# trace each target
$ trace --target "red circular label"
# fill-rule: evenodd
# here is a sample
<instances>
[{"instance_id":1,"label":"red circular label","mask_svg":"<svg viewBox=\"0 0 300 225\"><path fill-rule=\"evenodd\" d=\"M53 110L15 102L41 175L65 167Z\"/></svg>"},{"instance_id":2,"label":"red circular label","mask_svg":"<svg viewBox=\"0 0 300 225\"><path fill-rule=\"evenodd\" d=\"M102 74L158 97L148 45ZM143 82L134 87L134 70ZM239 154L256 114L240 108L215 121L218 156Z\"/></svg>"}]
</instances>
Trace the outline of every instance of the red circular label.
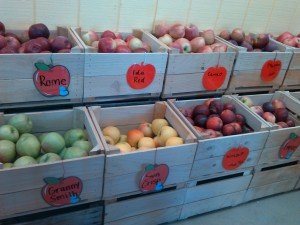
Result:
<instances>
[{"instance_id":1,"label":"red circular label","mask_svg":"<svg viewBox=\"0 0 300 225\"><path fill-rule=\"evenodd\" d=\"M155 67L151 64L145 64L145 66L142 62L141 64L135 64L129 67L128 71L127 72L127 82L130 87L134 89L143 89L149 86L153 81L155 77L156 71Z\"/></svg>"},{"instance_id":2,"label":"red circular label","mask_svg":"<svg viewBox=\"0 0 300 225\"><path fill-rule=\"evenodd\" d=\"M223 84L225 80L227 75L227 71L225 67L211 67L206 70L202 79L202 82L203 86L206 90L213 91L214 91L220 88Z\"/></svg>"},{"instance_id":3,"label":"red circular label","mask_svg":"<svg viewBox=\"0 0 300 225\"><path fill-rule=\"evenodd\" d=\"M282 64L280 60L269 60L264 63L264 64L261 71L261 79L266 82L272 81L278 76L282 66Z\"/></svg>"},{"instance_id":4,"label":"red circular label","mask_svg":"<svg viewBox=\"0 0 300 225\"><path fill-rule=\"evenodd\" d=\"M228 151L227 152L224 157L223 160L222 164L224 169L228 170L232 170L236 169L242 165L246 160L249 154L249 149L245 147L236 147L238 148L233 148Z\"/></svg>"}]
</instances>

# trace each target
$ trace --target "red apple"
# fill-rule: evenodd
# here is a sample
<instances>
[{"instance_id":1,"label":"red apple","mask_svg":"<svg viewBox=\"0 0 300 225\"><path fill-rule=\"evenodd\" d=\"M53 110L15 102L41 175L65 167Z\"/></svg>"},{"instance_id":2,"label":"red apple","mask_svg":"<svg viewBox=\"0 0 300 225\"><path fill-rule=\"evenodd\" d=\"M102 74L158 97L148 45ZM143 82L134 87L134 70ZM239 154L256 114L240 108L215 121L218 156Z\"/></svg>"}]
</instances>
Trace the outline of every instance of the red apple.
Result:
<instances>
[{"instance_id":1,"label":"red apple","mask_svg":"<svg viewBox=\"0 0 300 225\"><path fill-rule=\"evenodd\" d=\"M5 26L0 20L0 35L4 36L5 34Z\"/></svg>"},{"instance_id":2,"label":"red apple","mask_svg":"<svg viewBox=\"0 0 300 225\"><path fill-rule=\"evenodd\" d=\"M105 38L100 38L98 45L98 52L103 53L110 53L115 52L115 51L117 47L117 45L114 39L107 37Z\"/></svg>"},{"instance_id":3,"label":"red apple","mask_svg":"<svg viewBox=\"0 0 300 225\"><path fill-rule=\"evenodd\" d=\"M263 111L262 107L260 106L254 106L250 107L251 110L256 113L260 116L262 117L264 112Z\"/></svg>"},{"instance_id":4,"label":"red apple","mask_svg":"<svg viewBox=\"0 0 300 225\"><path fill-rule=\"evenodd\" d=\"M243 41L248 42L252 47L254 42L254 37L256 36L252 35L248 34L249 35L245 35L245 40Z\"/></svg>"},{"instance_id":5,"label":"red apple","mask_svg":"<svg viewBox=\"0 0 300 225\"><path fill-rule=\"evenodd\" d=\"M20 42L15 38L13 37L5 37L6 41L6 46L16 50L17 51L21 46Z\"/></svg>"},{"instance_id":6,"label":"red apple","mask_svg":"<svg viewBox=\"0 0 300 225\"><path fill-rule=\"evenodd\" d=\"M240 44L244 41L245 37L245 34L243 30L239 28L237 28L233 30L231 34L231 38L237 42L239 44Z\"/></svg>"},{"instance_id":7,"label":"red apple","mask_svg":"<svg viewBox=\"0 0 300 225\"><path fill-rule=\"evenodd\" d=\"M56 37L50 42L51 48L54 53L59 51L63 49L71 49L72 46L70 42L67 37L63 36L58 36Z\"/></svg>"},{"instance_id":8,"label":"red apple","mask_svg":"<svg viewBox=\"0 0 300 225\"><path fill-rule=\"evenodd\" d=\"M190 41L199 36L199 30L197 26L192 24L189 24L191 25L185 27L185 35L184 37Z\"/></svg>"},{"instance_id":9,"label":"red apple","mask_svg":"<svg viewBox=\"0 0 300 225\"><path fill-rule=\"evenodd\" d=\"M170 44L170 47L176 49L178 49L180 53L183 53L183 49L180 43L176 42L174 42Z\"/></svg>"},{"instance_id":10,"label":"red apple","mask_svg":"<svg viewBox=\"0 0 300 225\"><path fill-rule=\"evenodd\" d=\"M87 45L91 46L94 41L98 41L99 39L98 34L94 31L88 31L88 32L82 35L82 39L86 45Z\"/></svg>"},{"instance_id":11,"label":"red apple","mask_svg":"<svg viewBox=\"0 0 300 225\"><path fill-rule=\"evenodd\" d=\"M205 40L206 45L210 45L214 43L215 41L215 35L213 30L205 30L202 34L202 36Z\"/></svg>"},{"instance_id":12,"label":"red apple","mask_svg":"<svg viewBox=\"0 0 300 225\"><path fill-rule=\"evenodd\" d=\"M11 54L18 53L18 50L10 47L8 46L5 47L0 50L0 54Z\"/></svg>"},{"instance_id":13,"label":"red apple","mask_svg":"<svg viewBox=\"0 0 300 225\"><path fill-rule=\"evenodd\" d=\"M221 118L224 124L226 124L234 122L236 119L235 113L232 111L228 109L225 109L225 111L224 109L220 115L220 119Z\"/></svg>"},{"instance_id":14,"label":"red apple","mask_svg":"<svg viewBox=\"0 0 300 225\"><path fill-rule=\"evenodd\" d=\"M215 138L219 136L218 135L216 131L211 129L207 129L203 132L202 133L203 137L207 139Z\"/></svg>"},{"instance_id":15,"label":"red apple","mask_svg":"<svg viewBox=\"0 0 300 225\"><path fill-rule=\"evenodd\" d=\"M286 108L285 103L282 101L277 99L273 99L275 100L272 100L272 105L274 109L285 108Z\"/></svg>"},{"instance_id":16,"label":"red apple","mask_svg":"<svg viewBox=\"0 0 300 225\"><path fill-rule=\"evenodd\" d=\"M0 36L0 49L4 48L7 44L7 41L5 37L1 35Z\"/></svg>"},{"instance_id":17,"label":"red apple","mask_svg":"<svg viewBox=\"0 0 300 225\"><path fill-rule=\"evenodd\" d=\"M19 41L20 42L21 42L19 37L15 34L10 32L7 32L5 35L5 37L13 37Z\"/></svg>"},{"instance_id":18,"label":"red apple","mask_svg":"<svg viewBox=\"0 0 300 225\"><path fill-rule=\"evenodd\" d=\"M223 103L219 100L215 100L211 102L209 106L209 109L211 114L221 114L221 113L223 110Z\"/></svg>"},{"instance_id":19,"label":"red apple","mask_svg":"<svg viewBox=\"0 0 300 225\"><path fill-rule=\"evenodd\" d=\"M256 36L255 37L253 41L253 48L259 48L261 49L265 47L269 42L269 38L267 34L260 34Z\"/></svg>"},{"instance_id":20,"label":"red apple","mask_svg":"<svg viewBox=\"0 0 300 225\"><path fill-rule=\"evenodd\" d=\"M118 53L131 53L131 51L129 47L125 45L120 45L119 47L118 45L115 52Z\"/></svg>"},{"instance_id":21,"label":"red apple","mask_svg":"<svg viewBox=\"0 0 300 225\"><path fill-rule=\"evenodd\" d=\"M295 121L291 119L288 119L286 122L286 124L290 127L295 127Z\"/></svg>"},{"instance_id":22,"label":"red apple","mask_svg":"<svg viewBox=\"0 0 300 225\"><path fill-rule=\"evenodd\" d=\"M154 35L158 38L164 36L166 34L168 34L169 30L169 26L165 23L163 22L159 22L161 23L156 24L154 28Z\"/></svg>"},{"instance_id":23,"label":"red apple","mask_svg":"<svg viewBox=\"0 0 300 225\"><path fill-rule=\"evenodd\" d=\"M222 128L222 132L224 136L234 135L236 134L236 130L234 126L230 123L230 124L223 125L225 126Z\"/></svg>"},{"instance_id":24,"label":"red apple","mask_svg":"<svg viewBox=\"0 0 300 225\"><path fill-rule=\"evenodd\" d=\"M226 52L227 48L227 46L225 45L221 45L223 46L218 46L214 47L213 52Z\"/></svg>"},{"instance_id":25,"label":"red apple","mask_svg":"<svg viewBox=\"0 0 300 225\"><path fill-rule=\"evenodd\" d=\"M115 39L117 38L114 32L110 31L111 30L107 30L105 31L101 34L101 38L106 38L106 37L110 38Z\"/></svg>"},{"instance_id":26,"label":"red apple","mask_svg":"<svg viewBox=\"0 0 300 225\"><path fill-rule=\"evenodd\" d=\"M228 41L229 39L230 41L230 32L228 30L224 30L220 32L219 36L224 39Z\"/></svg>"},{"instance_id":27,"label":"red apple","mask_svg":"<svg viewBox=\"0 0 300 225\"><path fill-rule=\"evenodd\" d=\"M197 37L193 39L190 42L192 50L192 52L196 53L200 50L199 49L205 46L205 39L202 37Z\"/></svg>"},{"instance_id":28,"label":"red apple","mask_svg":"<svg viewBox=\"0 0 300 225\"><path fill-rule=\"evenodd\" d=\"M287 123L283 122L279 122L276 124L280 127L278 128L288 128L289 127Z\"/></svg>"},{"instance_id":29,"label":"red apple","mask_svg":"<svg viewBox=\"0 0 300 225\"><path fill-rule=\"evenodd\" d=\"M194 120L194 124L197 126L202 127L206 127L207 120L208 120L207 116L202 114L199 114L195 116L193 122Z\"/></svg>"},{"instance_id":30,"label":"red apple","mask_svg":"<svg viewBox=\"0 0 300 225\"><path fill-rule=\"evenodd\" d=\"M173 42L173 41L172 37L168 34L166 34L162 36L157 39L160 40L160 41L168 46Z\"/></svg>"},{"instance_id":31,"label":"red apple","mask_svg":"<svg viewBox=\"0 0 300 225\"><path fill-rule=\"evenodd\" d=\"M183 38L180 38L178 39L174 42L180 44L182 49L183 49L183 53L190 53L192 48L191 49L191 45L190 43L187 39Z\"/></svg>"},{"instance_id":32,"label":"red apple","mask_svg":"<svg viewBox=\"0 0 300 225\"><path fill-rule=\"evenodd\" d=\"M207 121L206 126L207 129L211 129L217 131L218 131L222 130L223 124L222 120L220 118L216 117L212 117L213 118L209 118Z\"/></svg>"},{"instance_id":33,"label":"red apple","mask_svg":"<svg viewBox=\"0 0 300 225\"><path fill-rule=\"evenodd\" d=\"M171 37L176 39L181 38L183 38L185 35L185 27L183 25L179 24L174 24L176 25L171 26L169 32L169 33Z\"/></svg>"},{"instance_id":34,"label":"red apple","mask_svg":"<svg viewBox=\"0 0 300 225\"><path fill-rule=\"evenodd\" d=\"M200 114L208 116L209 114L209 107L207 105L203 104L199 105L197 105L193 110L193 117L195 117Z\"/></svg>"},{"instance_id":35,"label":"red apple","mask_svg":"<svg viewBox=\"0 0 300 225\"><path fill-rule=\"evenodd\" d=\"M232 40L227 41L236 46L238 46L238 43L234 40L230 39Z\"/></svg>"},{"instance_id":36,"label":"red apple","mask_svg":"<svg viewBox=\"0 0 300 225\"><path fill-rule=\"evenodd\" d=\"M243 41L240 46L246 48L248 52L254 51L253 50L253 46L249 43L245 41Z\"/></svg>"},{"instance_id":37,"label":"red apple","mask_svg":"<svg viewBox=\"0 0 300 225\"><path fill-rule=\"evenodd\" d=\"M224 108L225 111L227 109L230 110L235 113L236 111L235 105L231 103L225 103L223 108Z\"/></svg>"},{"instance_id":38,"label":"red apple","mask_svg":"<svg viewBox=\"0 0 300 225\"><path fill-rule=\"evenodd\" d=\"M179 111L186 117L192 117L193 113L193 110L189 108L179 108Z\"/></svg>"},{"instance_id":39,"label":"red apple","mask_svg":"<svg viewBox=\"0 0 300 225\"><path fill-rule=\"evenodd\" d=\"M43 51L41 43L35 39L32 39L28 41L29 42L24 43L24 53L39 53Z\"/></svg>"},{"instance_id":40,"label":"red apple","mask_svg":"<svg viewBox=\"0 0 300 225\"><path fill-rule=\"evenodd\" d=\"M31 26L30 27L28 32L30 39L34 39L40 37L44 37L48 39L50 35L50 34L49 30L45 24L39 23L37 24L35 24Z\"/></svg>"},{"instance_id":41,"label":"red apple","mask_svg":"<svg viewBox=\"0 0 300 225\"><path fill-rule=\"evenodd\" d=\"M275 109L275 114L277 123L278 122L286 122L288 118L288 112L286 108L277 108L279 109Z\"/></svg>"},{"instance_id":42,"label":"red apple","mask_svg":"<svg viewBox=\"0 0 300 225\"><path fill-rule=\"evenodd\" d=\"M239 125L240 123L240 126L244 126L246 123L246 119L243 115L239 114L236 114L236 121Z\"/></svg>"},{"instance_id":43,"label":"red apple","mask_svg":"<svg viewBox=\"0 0 300 225\"><path fill-rule=\"evenodd\" d=\"M123 41L123 37L121 33L117 32L115 32L116 39L122 39Z\"/></svg>"},{"instance_id":44,"label":"red apple","mask_svg":"<svg viewBox=\"0 0 300 225\"><path fill-rule=\"evenodd\" d=\"M296 47L297 43L296 45L296 42L294 38L288 38L284 40L283 43L284 44L292 47Z\"/></svg>"},{"instance_id":45,"label":"red apple","mask_svg":"<svg viewBox=\"0 0 300 225\"><path fill-rule=\"evenodd\" d=\"M201 48L200 48L197 53L212 53L213 51L211 47L209 46L205 46Z\"/></svg>"},{"instance_id":46,"label":"red apple","mask_svg":"<svg viewBox=\"0 0 300 225\"><path fill-rule=\"evenodd\" d=\"M285 32L283 33L279 36L277 37L277 41L282 42L283 43L285 39L289 39L287 38L291 39L295 36L289 32Z\"/></svg>"},{"instance_id":47,"label":"red apple","mask_svg":"<svg viewBox=\"0 0 300 225\"><path fill-rule=\"evenodd\" d=\"M236 134L241 134L242 132L242 128L240 124L236 122L232 122L234 123L229 123L234 127Z\"/></svg>"},{"instance_id":48,"label":"red apple","mask_svg":"<svg viewBox=\"0 0 300 225\"><path fill-rule=\"evenodd\" d=\"M37 42L41 45L42 49L42 51L49 51L50 49L50 45L49 40L43 37L40 37L35 39L36 41Z\"/></svg>"},{"instance_id":49,"label":"red apple","mask_svg":"<svg viewBox=\"0 0 300 225\"><path fill-rule=\"evenodd\" d=\"M132 38L134 38L136 37L132 35L128 35L125 40L127 44Z\"/></svg>"},{"instance_id":50,"label":"red apple","mask_svg":"<svg viewBox=\"0 0 300 225\"><path fill-rule=\"evenodd\" d=\"M21 54L25 53L25 44L22 44L20 48L18 49L18 53L22 53Z\"/></svg>"},{"instance_id":51,"label":"red apple","mask_svg":"<svg viewBox=\"0 0 300 225\"><path fill-rule=\"evenodd\" d=\"M273 113L269 112L264 112L262 118L263 116L263 120L264 118L267 122L274 123L275 123L276 119Z\"/></svg>"},{"instance_id":52,"label":"red apple","mask_svg":"<svg viewBox=\"0 0 300 225\"><path fill-rule=\"evenodd\" d=\"M194 128L195 128L197 132L201 133L205 131L205 129L197 126L194 126Z\"/></svg>"},{"instance_id":53,"label":"red apple","mask_svg":"<svg viewBox=\"0 0 300 225\"><path fill-rule=\"evenodd\" d=\"M133 51L136 49L141 48L143 48L143 44L141 40L135 37L131 39L128 43L129 48Z\"/></svg>"},{"instance_id":54,"label":"red apple","mask_svg":"<svg viewBox=\"0 0 300 225\"><path fill-rule=\"evenodd\" d=\"M115 41L117 45L117 46L126 45L126 42L124 40L120 39L115 39Z\"/></svg>"}]
</instances>

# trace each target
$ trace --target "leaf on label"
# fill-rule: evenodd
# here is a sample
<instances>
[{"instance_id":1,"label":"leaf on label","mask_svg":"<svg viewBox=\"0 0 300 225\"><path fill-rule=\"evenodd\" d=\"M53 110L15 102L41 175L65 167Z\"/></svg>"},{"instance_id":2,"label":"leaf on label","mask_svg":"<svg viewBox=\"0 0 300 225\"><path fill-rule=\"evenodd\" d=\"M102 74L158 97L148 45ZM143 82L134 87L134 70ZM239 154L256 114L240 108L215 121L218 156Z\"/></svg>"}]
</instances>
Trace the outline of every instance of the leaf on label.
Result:
<instances>
[{"instance_id":1,"label":"leaf on label","mask_svg":"<svg viewBox=\"0 0 300 225\"><path fill-rule=\"evenodd\" d=\"M50 70L50 66L48 66L48 65L44 63L39 62L34 64L37 69L39 70L46 71Z\"/></svg>"},{"instance_id":2,"label":"leaf on label","mask_svg":"<svg viewBox=\"0 0 300 225\"><path fill-rule=\"evenodd\" d=\"M60 183L60 179L59 178L51 177L46 177L45 179L44 177L44 182L47 184L56 184Z\"/></svg>"},{"instance_id":3,"label":"leaf on label","mask_svg":"<svg viewBox=\"0 0 300 225\"><path fill-rule=\"evenodd\" d=\"M150 171L154 169L154 165L150 164L148 165L147 165L145 169L146 171Z\"/></svg>"}]
</instances>

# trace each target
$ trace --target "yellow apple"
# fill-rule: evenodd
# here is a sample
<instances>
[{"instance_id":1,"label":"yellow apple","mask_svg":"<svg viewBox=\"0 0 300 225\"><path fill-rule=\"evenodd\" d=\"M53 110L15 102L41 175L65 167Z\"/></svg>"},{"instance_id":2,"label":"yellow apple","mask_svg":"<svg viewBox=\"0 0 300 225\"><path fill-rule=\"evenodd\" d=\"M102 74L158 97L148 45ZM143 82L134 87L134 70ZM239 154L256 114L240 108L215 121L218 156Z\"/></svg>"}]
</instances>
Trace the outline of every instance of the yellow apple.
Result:
<instances>
[{"instance_id":1,"label":"yellow apple","mask_svg":"<svg viewBox=\"0 0 300 225\"><path fill-rule=\"evenodd\" d=\"M127 142L127 135L121 135L119 140L118 143Z\"/></svg>"},{"instance_id":2,"label":"yellow apple","mask_svg":"<svg viewBox=\"0 0 300 225\"><path fill-rule=\"evenodd\" d=\"M109 136L104 136L105 140L107 144L114 145L115 143L113 139Z\"/></svg>"},{"instance_id":3,"label":"yellow apple","mask_svg":"<svg viewBox=\"0 0 300 225\"><path fill-rule=\"evenodd\" d=\"M149 137L144 137L140 139L138 143L138 148L141 149L139 148L143 147L155 148L155 143L153 139Z\"/></svg>"},{"instance_id":4,"label":"yellow apple","mask_svg":"<svg viewBox=\"0 0 300 225\"><path fill-rule=\"evenodd\" d=\"M109 127L105 127L102 131L104 135L104 136L108 136L112 138L115 144L116 143L119 141L120 137L120 132L118 128L113 126L107 126Z\"/></svg>"},{"instance_id":5,"label":"yellow apple","mask_svg":"<svg viewBox=\"0 0 300 225\"><path fill-rule=\"evenodd\" d=\"M173 128L169 126L163 126L160 131L158 137L162 140L160 141L164 144L162 145L165 146L167 139L171 137L177 137L178 135L177 131Z\"/></svg>"},{"instance_id":6,"label":"yellow apple","mask_svg":"<svg viewBox=\"0 0 300 225\"><path fill-rule=\"evenodd\" d=\"M168 138L166 142L166 146L176 146L184 144L184 142L182 138L178 137L171 137L169 138Z\"/></svg>"},{"instance_id":7,"label":"yellow apple","mask_svg":"<svg viewBox=\"0 0 300 225\"><path fill-rule=\"evenodd\" d=\"M169 125L167 120L163 119L154 119L152 122L152 130L155 135L159 135L158 134L160 130L163 126L167 126Z\"/></svg>"},{"instance_id":8,"label":"yellow apple","mask_svg":"<svg viewBox=\"0 0 300 225\"><path fill-rule=\"evenodd\" d=\"M152 124L148 123L145 122L145 123L140 124L139 128L138 129L143 132L144 136L147 137L151 137L151 139L154 135L152 129Z\"/></svg>"},{"instance_id":9,"label":"yellow apple","mask_svg":"<svg viewBox=\"0 0 300 225\"><path fill-rule=\"evenodd\" d=\"M154 141L156 148L158 147L162 147L164 144L161 139L157 136L155 138L154 136Z\"/></svg>"},{"instance_id":10,"label":"yellow apple","mask_svg":"<svg viewBox=\"0 0 300 225\"><path fill-rule=\"evenodd\" d=\"M118 143L114 146L118 148L119 148L121 153L127 153L132 151L131 146L126 142L121 142L123 143Z\"/></svg>"}]
</instances>

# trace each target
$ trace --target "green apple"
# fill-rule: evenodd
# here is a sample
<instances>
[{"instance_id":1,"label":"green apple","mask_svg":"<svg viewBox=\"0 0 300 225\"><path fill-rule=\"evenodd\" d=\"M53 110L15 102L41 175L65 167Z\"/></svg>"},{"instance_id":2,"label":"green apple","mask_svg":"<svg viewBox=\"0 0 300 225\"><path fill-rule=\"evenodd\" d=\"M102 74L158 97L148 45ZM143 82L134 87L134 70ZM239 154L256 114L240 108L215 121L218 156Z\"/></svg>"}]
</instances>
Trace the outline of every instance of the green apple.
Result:
<instances>
[{"instance_id":1,"label":"green apple","mask_svg":"<svg viewBox=\"0 0 300 225\"><path fill-rule=\"evenodd\" d=\"M54 132L49 132L42 140L41 145L43 152L48 153L54 153L59 154L65 147L65 141L63 137L58 133Z\"/></svg>"},{"instance_id":2,"label":"green apple","mask_svg":"<svg viewBox=\"0 0 300 225\"><path fill-rule=\"evenodd\" d=\"M92 150L93 146L92 145L89 141L79 140L75 142L74 142L72 146L75 147L77 147L84 150L88 153Z\"/></svg>"},{"instance_id":3,"label":"green apple","mask_svg":"<svg viewBox=\"0 0 300 225\"><path fill-rule=\"evenodd\" d=\"M0 127L0 140L8 140L13 142L16 143L19 138L19 134L18 130L14 127L10 125L4 125Z\"/></svg>"},{"instance_id":4,"label":"green apple","mask_svg":"<svg viewBox=\"0 0 300 225\"><path fill-rule=\"evenodd\" d=\"M54 153L46 153L45 155L41 156L39 161L40 165L42 163L47 163L60 161L62 160L60 156Z\"/></svg>"},{"instance_id":5,"label":"green apple","mask_svg":"<svg viewBox=\"0 0 300 225\"><path fill-rule=\"evenodd\" d=\"M38 157L40 153L41 146L39 141L36 136L33 135L28 133L23 133L17 142L16 147L18 155L23 156L30 156L34 158Z\"/></svg>"},{"instance_id":6,"label":"green apple","mask_svg":"<svg viewBox=\"0 0 300 225\"><path fill-rule=\"evenodd\" d=\"M66 147L71 147L75 141L76 142L78 140L87 140L87 136L86 132L82 129L72 129L68 131L64 134L65 144L66 142Z\"/></svg>"},{"instance_id":7,"label":"green apple","mask_svg":"<svg viewBox=\"0 0 300 225\"><path fill-rule=\"evenodd\" d=\"M13 168L11 167L13 167L13 163L4 163L3 165L3 169Z\"/></svg>"},{"instance_id":8,"label":"green apple","mask_svg":"<svg viewBox=\"0 0 300 225\"><path fill-rule=\"evenodd\" d=\"M14 167L24 167L32 165L37 164L36 160L33 158L29 156L23 156L19 158L14 162L13 168Z\"/></svg>"},{"instance_id":9,"label":"green apple","mask_svg":"<svg viewBox=\"0 0 300 225\"><path fill-rule=\"evenodd\" d=\"M33 125L31 119L25 114L17 114L10 118L10 119L8 123L9 124L15 127L19 132L19 134L28 133L30 133L32 130Z\"/></svg>"},{"instance_id":10,"label":"green apple","mask_svg":"<svg viewBox=\"0 0 300 225\"><path fill-rule=\"evenodd\" d=\"M16 156L16 147L14 143L8 140L1 140L0 143L0 162L3 163L9 163L13 162Z\"/></svg>"},{"instance_id":11,"label":"green apple","mask_svg":"<svg viewBox=\"0 0 300 225\"><path fill-rule=\"evenodd\" d=\"M69 159L81 158L82 157L88 156L87 152L84 150L77 147L70 147L66 149L64 153L63 158L64 160Z\"/></svg>"}]
</instances>

